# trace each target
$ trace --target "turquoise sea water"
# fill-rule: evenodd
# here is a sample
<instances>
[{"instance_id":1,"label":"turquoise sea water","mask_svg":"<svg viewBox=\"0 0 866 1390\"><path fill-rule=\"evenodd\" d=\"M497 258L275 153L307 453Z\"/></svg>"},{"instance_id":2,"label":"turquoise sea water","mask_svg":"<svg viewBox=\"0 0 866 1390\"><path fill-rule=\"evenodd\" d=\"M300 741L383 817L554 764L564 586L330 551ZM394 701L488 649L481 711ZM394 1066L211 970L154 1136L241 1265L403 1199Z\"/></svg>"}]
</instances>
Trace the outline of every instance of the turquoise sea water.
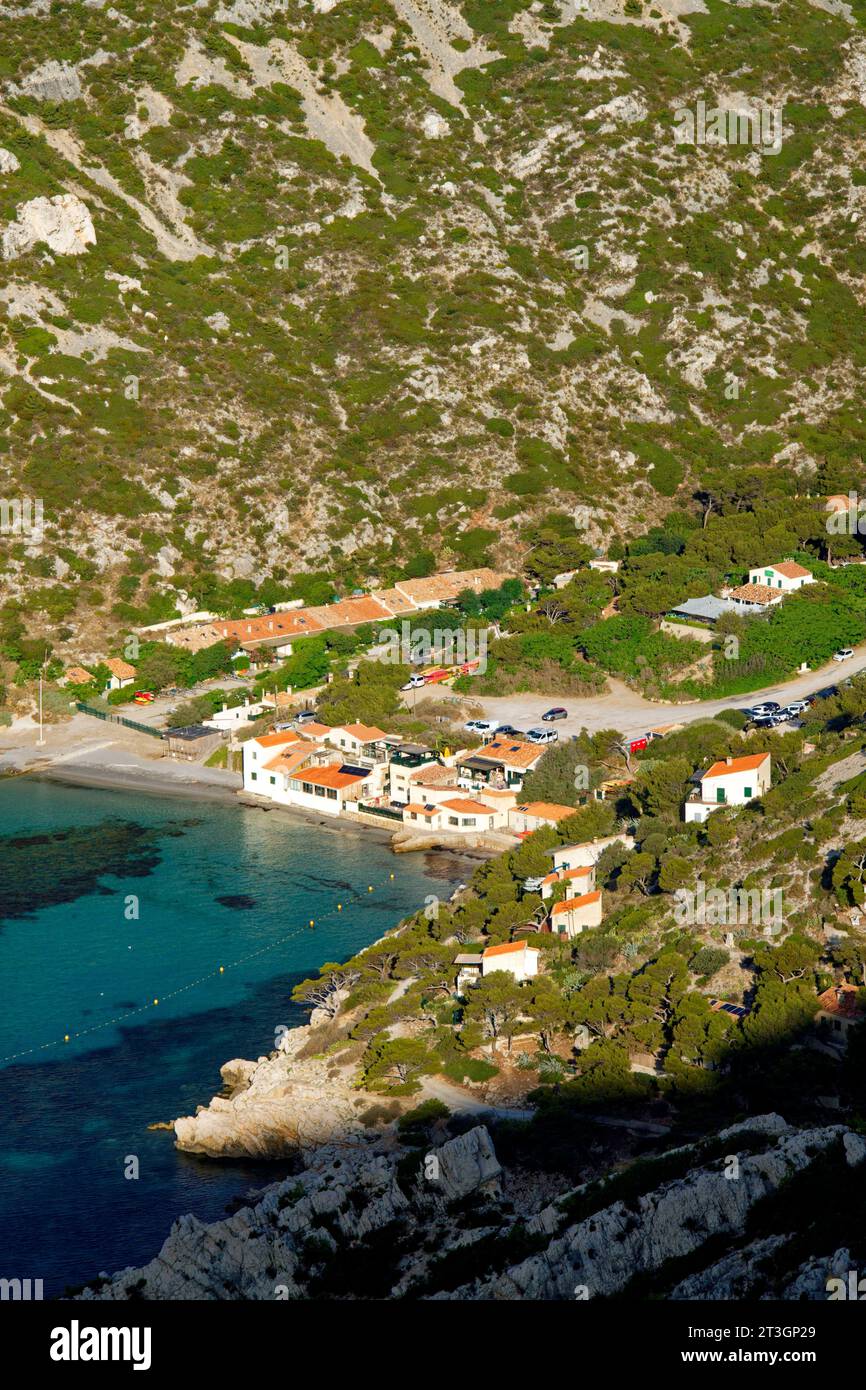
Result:
<instances>
[{"instance_id":1,"label":"turquoise sea water","mask_svg":"<svg viewBox=\"0 0 866 1390\"><path fill-rule=\"evenodd\" d=\"M46 1295L155 1255L174 1218L188 1210L208 1221L222 1216L231 1199L282 1174L286 1167L246 1163L218 1164L177 1154L170 1133L147 1130L148 1124L194 1111L220 1088L219 1065L234 1057L255 1058L273 1047L276 1028L306 1021L290 1000L291 986L327 960L339 960L372 941L431 894L446 898L467 865L446 856L394 856L385 844L357 829L316 825L235 805L101 791L17 779L0 783L0 1074L5 1123L0 1138L0 1277L43 1278ZM123 1177L129 1155L138 1157L139 1179Z\"/></svg>"}]
</instances>

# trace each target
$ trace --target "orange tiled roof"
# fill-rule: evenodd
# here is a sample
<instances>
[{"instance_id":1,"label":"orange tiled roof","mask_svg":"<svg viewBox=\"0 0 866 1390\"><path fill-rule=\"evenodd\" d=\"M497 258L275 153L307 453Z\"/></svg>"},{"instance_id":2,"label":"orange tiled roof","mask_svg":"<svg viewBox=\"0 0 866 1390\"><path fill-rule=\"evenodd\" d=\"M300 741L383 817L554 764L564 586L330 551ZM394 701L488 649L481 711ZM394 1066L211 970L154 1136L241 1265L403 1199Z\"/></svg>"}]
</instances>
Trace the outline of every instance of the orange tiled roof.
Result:
<instances>
[{"instance_id":1,"label":"orange tiled roof","mask_svg":"<svg viewBox=\"0 0 866 1390\"><path fill-rule=\"evenodd\" d=\"M470 798L456 798L441 803L442 808L466 814L483 814L490 815L494 814L494 808Z\"/></svg>"},{"instance_id":2,"label":"orange tiled roof","mask_svg":"<svg viewBox=\"0 0 866 1390\"><path fill-rule=\"evenodd\" d=\"M515 811L537 817L558 820L563 819L575 813L577 808L561 804L540 801L515 806Z\"/></svg>"},{"instance_id":3,"label":"orange tiled roof","mask_svg":"<svg viewBox=\"0 0 866 1390\"><path fill-rule=\"evenodd\" d=\"M396 586L400 593L408 597L415 603L446 602L454 600L463 590L470 589L479 592L500 587L508 576L488 568L481 568L463 571L451 571L423 578L398 581Z\"/></svg>"},{"instance_id":4,"label":"orange tiled roof","mask_svg":"<svg viewBox=\"0 0 866 1390\"><path fill-rule=\"evenodd\" d=\"M811 577L811 572L796 562L792 561L784 561L766 568L771 568L783 576L791 579L805 577Z\"/></svg>"},{"instance_id":5,"label":"orange tiled roof","mask_svg":"<svg viewBox=\"0 0 866 1390\"><path fill-rule=\"evenodd\" d=\"M554 905L551 911L551 915L554 915L592 904L601 899L601 890L597 889L585 894L572 898L564 900Z\"/></svg>"},{"instance_id":6,"label":"orange tiled roof","mask_svg":"<svg viewBox=\"0 0 866 1390\"><path fill-rule=\"evenodd\" d=\"M239 642L247 643L283 637L289 640L322 631L322 625L312 615L312 610L297 610L235 620L214 622L213 628L217 641L221 638L232 638Z\"/></svg>"},{"instance_id":7,"label":"orange tiled roof","mask_svg":"<svg viewBox=\"0 0 866 1390\"><path fill-rule=\"evenodd\" d=\"M373 599L389 608L395 615L408 614L416 612L416 606L410 598L402 593L396 588L374 590L371 595Z\"/></svg>"},{"instance_id":8,"label":"orange tiled roof","mask_svg":"<svg viewBox=\"0 0 866 1390\"><path fill-rule=\"evenodd\" d=\"M747 583L731 590L730 597L736 600L761 604L768 604L781 598L780 591L774 589L767 585Z\"/></svg>"},{"instance_id":9,"label":"orange tiled roof","mask_svg":"<svg viewBox=\"0 0 866 1390\"><path fill-rule=\"evenodd\" d=\"M545 751L544 747L522 742L518 740L494 738L491 742L476 750L472 750L470 756L492 759L517 768L526 769Z\"/></svg>"},{"instance_id":10,"label":"orange tiled roof","mask_svg":"<svg viewBox=\"0 0 866 1390\"><path fill-rule=\"evenodd\" d=\"M316 744L301 741L290 745L282 750L272 759L263 765L266 770L290 773L301 766L318 751Z\"/></svg>"},{"instance_id":11,"label":"orange tiled roof","mask_svg":"<svg viewBox=\"0 0 866 1390\"><path fill-rule=\"evenodd\" d=\"M554 870L547 874L542 881L544 885L559 882L566 882L577 878L591 875L595 869L595 865L589 865L587 866L580 866L566 870Z\"/></svg>"},{"instance_id":12,"label":"orange tiled roof","mask_svg":"<svg viewBox=\"0 0 866 1390\"><path fill-rule=\"evenodd\" d=\"M318 769L304 770L298 780L315 785L336 789L344 789L365 780L367 774L345 772L333 765Z\"/></svg>"},{"instance_id":13,"label":"orange tiled roof","mask_svg":"<svg viewBox=\"0 0 866 1390\"><path fill-rule=\"evenodd\" d=\"M862 1018L866 1015L866 1011L857 1004L858 987L852 984L833 985L818 996L818 1002L822 1010L829 1013L854 1020Z\"/></svg>"},{"instance_id":14,"label":"orange tiled roof","mask_svg":"<svg viewBox=\"0 0 866 1390\"><path fill-rule=\"evenodd\" d=\"M432 805L426 805L419 803L409 803L405 806L404 811L422 815L429 818L435 816L439 808Z\"/></svg>"},{"instance_id":15,"label":"orange tiled roof","mask_svg":"<svg viewBox=\"0 0 866 1390\"><path fill-rule=\"evenodd\" d=\"M284 744L288 744L300 741L300 735L292 730L285 730L285 731L262 735L251 741L267 748L278 746Z\"/></svg>"},{"instance_id":16,"label":"orange tiled roof","mask_svg":"<svg viewBox=\"0 0 866 1390\"><path fill-rule=\"evenodd\" d=\"M136 668L119 658L109 658L104 663L108 670L118 679L133 679L136 674Z\"/></svg>"},{"instance_id":17,"label":"orange tiled roof","mask_svg":"<svg viewBox=\"0 0 866 1390\"><path fill-rule=\"evenodd\" d=\"M526 950L538 951L538 948L529 946L524 942L514 942L501 944L489 947L484 950L482 954L483 958L519 952Z\"/></svg>"},{"instance_id":18,"label":"orange tiled roof","mask_svg":"<svg viewBox=\"0 0 866 1390\"><path fill-rule=\"evenodd\" d=\"M366 743L378 741L387 737L387 733L375 726L367 726L362 723L355 723L346 725L338 726L351 736Z\"/></svg>"},{"instance_id":19,"label":"orange tiled roof","mask_svg":"<svg viewBox=\"0 0 866 1390\"><path fill-rule=\"evenodd\" d=\"M410 772L409 777L410 781L422 786L451 785L458 786L456 770L439 764L432 764Z\"/></svg>"},{"instance_id":20,"label":"orange tiled roof","mask_svg":"<svg viewBox=\"0 0 866 1390\"><path fill-rule=\"evenodd\" d=\"M334 731L334 728L314 720L308 722L303 725L303 731L304 737L319 740L323 738Z\"/></svg>"},{"instance_id":21,"label":"orange tiled roof","mask_svg":"<svg viewBox=\"0 0 866 1390\"><path fill-rule=\"evenodd\" d=\"M336 603L306 609L302 611L315 621L320 628L332 628L358 625L369 622L386 621L394 616L388 607L369 596L346 599Z\"/></svg>"},{"instance_id":22,"label":"orange tiled roof","mask_svg":"<svg viewBox=\"0 0 866 1390\"><path fill-rule=\"evenodd\" d=\"M95 677L84 668L79 666L74 666L67 669L65 673L66 679L74 684L83 684L91 682Z\"/></svg>"},{"instance_id":23,"label":"orange tiled roof","mask_svg":"<svg viewBox=\"0 0 866 1390\"><path fill-rule=\"evenodd\" d=\"M730 763L723 759L715 763L702 775L700 781L725 775L752 771L758 768L765 760L769 758L770 754L765 752L731 759Z\"/></svg>"}]
</instances>

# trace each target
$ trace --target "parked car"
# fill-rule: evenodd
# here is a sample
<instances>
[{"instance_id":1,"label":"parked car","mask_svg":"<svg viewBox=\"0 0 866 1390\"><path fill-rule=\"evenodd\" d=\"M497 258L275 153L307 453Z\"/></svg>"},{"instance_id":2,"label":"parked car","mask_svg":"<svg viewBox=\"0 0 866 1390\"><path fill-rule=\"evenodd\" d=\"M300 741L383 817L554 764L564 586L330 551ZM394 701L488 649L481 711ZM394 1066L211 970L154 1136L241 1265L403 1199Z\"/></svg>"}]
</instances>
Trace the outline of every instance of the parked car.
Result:
<instances>
[{"instance_id":1,"label":"parked car","mask_svg":"<svg viewBox=\"0 0 866 1390\"><path fill-rule=\"evenodd\" d=\"M776 711L763 715L755 716L751 721L754 727L765 728L774 728L787 722L788 718L784 711Z\"/></svg>"},{"instance_id":2,"label":"parked car","mask_svg":"<svg viewBox=\"0 0 866 1390\"><path fill-rule=\"evenodd\" d=\"M464 726L464 731L482 734L489 734L498 731L500 726L498 720L491 720L475 719L467 722Z\"/></svg>"},{"instance_id":3,"label":"parked car","mask_svg":"<svg viewBox=\"0 0 866 1390\"><path fill-rule=\"evenodd\" d=\"M525 737L524 732L508 724L501 724L497 730L497 734L501 736L521 739Z\"/></svg>"},{"instance_id":4,"label":"parked car","mask_svg":"<svg viewBox=\"0 0 866 1390\"><path fill-rule=\"evenodd\" d=\"M552 743L558 741L559 734L556 730L535 728L529 730L526 735L527 741L534 744L539 744Z\"/></svg>"},{"instance_id":5,"label":"parked car","mask_svg":"<svg viewBox=\"0 0 866 1390\"><path fill-rule=\"evenodd\" d=\"M426 683L422 675L416 673L410 676L409 680L401 686L401 691L407 691L422 688Z\"/></svg>"},{"instance_id":6,"label":"parked car","mask_svg":"<svg viewBox=\"0 0 866 1390\"><path fill-rule=\"evenodd\" d=\"M785 713L792 717L796 717L808 709L811 702L807 699L802 699L791 702L785 709Z\"/></svg>"},{"instance_id":7,"label":"parked car","mask_svg":"<svg viewBox=\"0 0 866 1390\"><path fill-rule=\"evenodd\" d=\"M568 718L568 713L566 707L553 707L542 715L542 722L550 722Z\"/></svg>"},{"instance_id":8,"label":"parked car","mask_svg":"<svg viewBox=\"0 0 866 1390\"><path fill-rule=\"evenodd\" d=\"M835 652L832 658L834 662L843 662L853 657L854 653L853 649L849 647L845 647Z\"/></svg>"},{"instance_id":9,"label":"parked car","mask_svg":"<svg viewBox=\"0 0 866 1390\"><path fill-rule=\"evenodd\" d=\"M779 710L780 706L778 702L769 701L760 703L752 708L749 713L752 718L758 717L770 714Z\"/></svg>"},{"instance_id":10,"label":"parked car","mask_svg":"<svg viewBox=\"0 0 866 1390\"><path fill-rule=\"evenodd\" d=\"M317 718L316 710L305 709L299 712L294 718L294 724L302 726L311 722L315 722Z\"/></svg>"},{"instance_id":11,"label":"parked car","mask_svg":"<svg viewBox=\"0 0 866 1390\"><path fill-rule=\"evenodd\" d=\"M814 699L821 699L832 698L838 694L838 687L834 685L823 688L816 693Z\"/></svg>"}]
</instances>

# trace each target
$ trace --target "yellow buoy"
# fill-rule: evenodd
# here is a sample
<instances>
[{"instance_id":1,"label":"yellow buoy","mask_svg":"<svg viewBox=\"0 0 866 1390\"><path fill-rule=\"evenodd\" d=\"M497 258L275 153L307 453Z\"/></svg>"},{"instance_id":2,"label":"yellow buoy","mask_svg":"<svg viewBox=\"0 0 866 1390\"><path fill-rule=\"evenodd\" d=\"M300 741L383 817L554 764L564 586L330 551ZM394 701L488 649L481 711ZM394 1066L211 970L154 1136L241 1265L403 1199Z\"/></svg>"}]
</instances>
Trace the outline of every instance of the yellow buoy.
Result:
<instances>
[{"instance_id":1,"label":"yellow buoy","mask_svg":"<svg viewBox=\"0 0 866 1390\"><path fill-rule=\"evenodd\" d=\"M314 925L314 919L310 919L309 923L310 927L313 927Z\"/></svg>"},{"instance_id":2,"label":"yellow buoy","mask_svg":"<svg viewBox=\"0 0 866 1390\"><path fill-rule=\"evenodd\" d=\"M67 1034L68 1035L64 1035L64 1043L68 1043L71 1037Z\"/></svg>"},{"instance_id":3,"label":"yellow buoy","mask_svg":"<svg viewBox=\"0 0 866 1390\"><path fill-rule=\"evenodd\" d=\"M373 886L371 885L369 886L368 887L368 892L372 892L373 890Z\"/></svg>"},{"instance_id":4,"label":"yellow buoy","mask_svg":"<svg viewBox=\"0 0 866 1390\"><path fill-rule=\"evenodd\" d=\"M342 911L342 905L343 904L339 903L337 905L337 909L338 911Z\"/></svg>"},{"instance_id":5,"label":"yellow buoy","mask_svg":"<svg viewBox=\"0 0 866 1390\"><path fill-rule=\"evenodd\" d=\"M219 973L224 973L224 969L226 969L222 966L220 966L219 969Z\"/></svg>"},{"instance_id":6,"label":"yellow buoy","mask_svg":"<svg viewBox=\"0 0 866 1390\"><path fill-rule=\"evenodd\" d=\"M395 876L396 875L392 872L389 877L390 877L391 880L394 880Z\"/></svg>"},{"instance_id":7,"label":"yellow buoy","mask_svg":"<svg viewBox=\"0 0 866 1390\"><path fill-rule=\"evenodd\" d=\"M153 1003L154 1005L158 1005L159 1001L158 998L154 998Z\"/></svg>"}]
</instances>

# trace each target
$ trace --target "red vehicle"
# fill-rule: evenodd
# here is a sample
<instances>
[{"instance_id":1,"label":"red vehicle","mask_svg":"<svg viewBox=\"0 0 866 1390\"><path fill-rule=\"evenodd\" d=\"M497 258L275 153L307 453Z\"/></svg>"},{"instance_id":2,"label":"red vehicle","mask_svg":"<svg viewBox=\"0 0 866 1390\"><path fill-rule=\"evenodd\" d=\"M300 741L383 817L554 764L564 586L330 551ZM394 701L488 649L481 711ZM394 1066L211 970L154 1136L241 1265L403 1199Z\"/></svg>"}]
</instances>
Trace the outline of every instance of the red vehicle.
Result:
<instances>
[{"instance_id":1,"label":"red vehicle","mask_svg":"<svg viewBox=\"0 0 866 1390\"><path fill-rule=\"evenodd\" d=\"M643 737L630 741L629 745L629 752L632 753L646 749L648 745L647 737Z\"/></svg>"},{"instance_id":2,"label":"red vehicle","mask_svg":"<svg viewBox=\"0 0 866 1390\"><path fill-rule=\"evenodd\" d=\"M427 672L423 673L423 677L425 684L438 683L446 680L453 675L452 669L444 667L439 667Z\"/></svg>"}]
</instances>

